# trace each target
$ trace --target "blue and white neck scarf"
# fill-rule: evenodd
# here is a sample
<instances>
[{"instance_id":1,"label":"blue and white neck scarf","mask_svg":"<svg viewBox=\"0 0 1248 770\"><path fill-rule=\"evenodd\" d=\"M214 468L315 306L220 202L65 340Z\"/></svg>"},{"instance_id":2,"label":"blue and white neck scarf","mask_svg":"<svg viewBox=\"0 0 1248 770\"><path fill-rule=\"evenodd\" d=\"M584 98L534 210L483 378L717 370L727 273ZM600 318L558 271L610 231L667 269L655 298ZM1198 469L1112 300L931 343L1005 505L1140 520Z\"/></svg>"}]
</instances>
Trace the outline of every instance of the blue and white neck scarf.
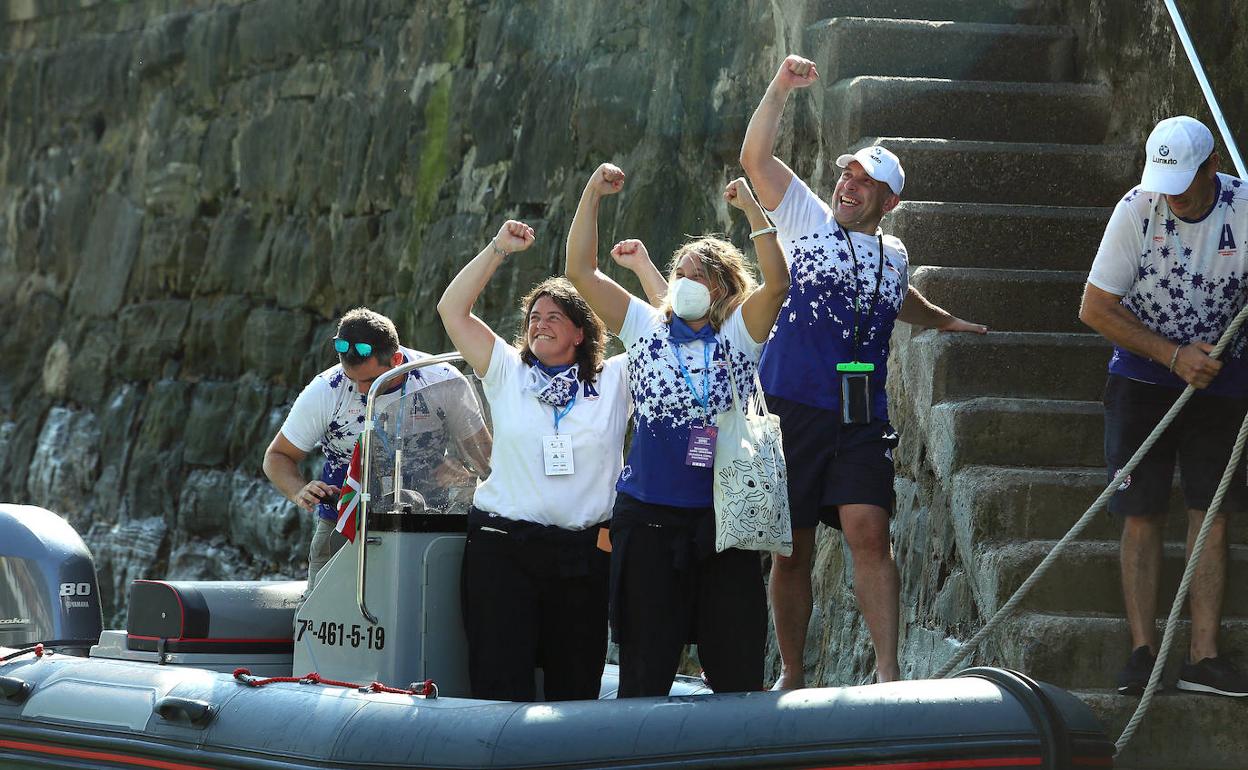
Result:
<instances>
[{"instance_id":1,"label":"blue and white neck scarf","mask_svg":"<svg viewBox=\"0 0 1248 770\"><path fill-rule=\"evenodd\" d=\"M524 387L526 391L530 392L541 402L555 408L563 408L572 401L579 389L578 377L579 369L577 364L562 366L546 366L539 362L529 368Z\"/></svg>"}]
</instances>

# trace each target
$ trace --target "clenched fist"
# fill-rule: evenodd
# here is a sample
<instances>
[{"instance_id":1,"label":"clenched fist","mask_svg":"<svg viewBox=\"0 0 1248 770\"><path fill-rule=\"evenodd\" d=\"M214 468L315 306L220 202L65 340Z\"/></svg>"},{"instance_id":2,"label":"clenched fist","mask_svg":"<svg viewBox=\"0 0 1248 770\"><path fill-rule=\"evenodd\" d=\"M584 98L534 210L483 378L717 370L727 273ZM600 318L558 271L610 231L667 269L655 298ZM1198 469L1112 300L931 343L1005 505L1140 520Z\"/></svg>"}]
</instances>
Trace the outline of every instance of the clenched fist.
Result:
<instances>
[{"instance_id":1,"label":"clenched fist","mask_svg":"<svg viewBox=\"0 0 1248 770\"><path fill-rule=\"evenodd\" d=\"M622 189L626 174L616 165L609 163L602 163L594 172L590 179L588 186L600 195L609 195L617 193Z\"/></svg>"},{"instance_id":2,"label":"clenched fist","mask_svg":"<svg viewBox=\"0 0 1248 770\"><path fill-rule=\"evenodd\" d=\"M497 248L507 253L522 252L531 246L535 239L535 234L533 229L525 223L513 220L508 220L502 226L494 238L494 243Z\"/></svg>"},{"instance_id":3,"label":"clenched fist","mask_svg":"<svg viewBox=\"0 0 1248 770\"><path fill-rule=\"evenodd\" d=\"M748 211L760 207L744 177L738 177L727 184L724 190L723 197L733 207L743 211Z\"/></svg>"},{"instance_id":4,"label":"clenched fist","mask_svg":"<svg viewBox=\"0 0 1248 770\"><path fill-rule=\"evenodd\" d=\"M637 239L628 239L618 243L612 248L610 253L614 261L619 265L635 272L650 261L648 251L643 242Z\"/></svg>"},{"instance_id":5,"label":"clenched fist","mask_svg":"<svg viewBox=\"0 0 1248 770\"><path fill-rule=\"evenodd\" d=\"M816 82L819 76L814 61L795 55L790 55L781 64L774 79L776 83L787 90L807 87Z\"/></svg>"}]
</instances>

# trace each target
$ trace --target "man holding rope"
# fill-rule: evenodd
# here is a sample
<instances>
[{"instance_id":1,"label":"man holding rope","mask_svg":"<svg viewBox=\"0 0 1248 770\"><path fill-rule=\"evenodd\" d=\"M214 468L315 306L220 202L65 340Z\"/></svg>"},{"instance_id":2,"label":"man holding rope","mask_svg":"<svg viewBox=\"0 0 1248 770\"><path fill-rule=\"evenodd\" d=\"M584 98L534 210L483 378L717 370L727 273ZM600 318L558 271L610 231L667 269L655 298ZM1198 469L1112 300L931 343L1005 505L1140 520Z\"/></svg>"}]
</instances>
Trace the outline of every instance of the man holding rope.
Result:
<instances>
[{"instance_id":1,"label":"man holding rope","mask_svg":"<svg viewBox=\"0 0 1248 770\"><path fill-rule=\"evenodd\" d=\"M1133 650L1117 679L1118 693L1139 696L1149 680L1159 646L1155 618L1163 553L1164 523L1177 457L1188 518L1187 549L1190 553L1248 408L1248 341L1243 334L1231 342L1221 361L1208 356L1218 338L1245 303L1248 254L1241 245L1248 236L1248 184L1218 171L1219 158L1210 129L1191 117L1181 116L1160 121L1148 138L1142 182L1117 203L1093 263L1083 297L1079 318L1114 344L1105 393L1105 450L1110 480L1125 465L1189 383L1199 391L1114 494L1108 510L1122 517L1121 579ZM1217 650L1227 566L1227 513L1248 510L1242 463L1212 526L1194 574L1189 601L1192 623L1189 655L1179 677L1178 689L1236 697L1248 696L1248 678Z\"/></svg>"}]
</instances>

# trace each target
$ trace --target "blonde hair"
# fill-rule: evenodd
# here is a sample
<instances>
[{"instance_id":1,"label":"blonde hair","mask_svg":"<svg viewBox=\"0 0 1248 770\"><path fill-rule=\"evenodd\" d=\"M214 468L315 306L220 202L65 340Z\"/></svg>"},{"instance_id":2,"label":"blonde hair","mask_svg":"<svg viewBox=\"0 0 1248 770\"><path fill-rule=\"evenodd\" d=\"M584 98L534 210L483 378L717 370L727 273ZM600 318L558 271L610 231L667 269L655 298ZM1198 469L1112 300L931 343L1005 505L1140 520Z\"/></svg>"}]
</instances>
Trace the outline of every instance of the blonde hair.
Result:
<instances>
[{"instance_id":1,"label":"blonde hair","mask_svg":"<svg viewBox=\"0 0 1248 770\"><path fill-rule=\"evenodd\" d=\"M716 235L706 235L696 238L692 238L675 251L669 266L668 284L676 279L676 272L685 256L692 255L700 264L713 293L718 287L721 296L712 302L707 314L708 321L717 332L721 328L729 316L756 288L757 284L751 269L746 262L744 255L735 245ZM661 309L670 322L672 310L670 300L665 299Z\"/></svg>"}]
</instances>

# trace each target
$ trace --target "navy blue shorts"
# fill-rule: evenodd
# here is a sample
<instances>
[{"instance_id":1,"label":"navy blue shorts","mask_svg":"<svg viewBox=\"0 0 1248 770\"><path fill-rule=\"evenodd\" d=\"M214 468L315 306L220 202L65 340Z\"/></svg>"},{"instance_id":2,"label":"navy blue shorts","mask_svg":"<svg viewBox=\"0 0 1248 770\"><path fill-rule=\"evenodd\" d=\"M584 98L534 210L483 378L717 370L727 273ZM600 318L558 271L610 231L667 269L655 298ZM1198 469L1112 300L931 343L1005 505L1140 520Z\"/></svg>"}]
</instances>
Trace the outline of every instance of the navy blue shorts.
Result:
<instances>
[{"instance_id":1,"label":"navy blue shorts","mask_svg":"<svg viewBox=\"0 0 1248 770\"><path fill-rule=\"evenodd\" d=\"M891 517L895 504L893 451L898 443L897 433L887 420L878 420L866 425L843 426L838 412L802 404L769 394L766 400L770 411L780 417L787 472L792 525L794 529L814 528L820 521L840 530L839 505L866 504L883 508Z\"/></svg>"},{"instance_id":2,"label":"navy blue shorts","mask_svg":"<svg viewBox=\"0 0 1248 770\"><path fill-rule=\"evenodd\" d=\"M1114 494L1109 503L1110 513L1126 516L1157 515L1167 513L1177 457L1185 505L1190 509L1205 511L1211 502L1228 461L1240 426L1248 409L1248 399L1210 395L1197 391L1172 423ZM1104 391L1105 421L1105 454L1109 481L1127 463L1182 392L1178 389L1138 381L1110 374ZM1248 499L1245 478L1245 463L1241 460L1220 510L1225 513L1242 512Z\"/></svg>"}]
</instances>

